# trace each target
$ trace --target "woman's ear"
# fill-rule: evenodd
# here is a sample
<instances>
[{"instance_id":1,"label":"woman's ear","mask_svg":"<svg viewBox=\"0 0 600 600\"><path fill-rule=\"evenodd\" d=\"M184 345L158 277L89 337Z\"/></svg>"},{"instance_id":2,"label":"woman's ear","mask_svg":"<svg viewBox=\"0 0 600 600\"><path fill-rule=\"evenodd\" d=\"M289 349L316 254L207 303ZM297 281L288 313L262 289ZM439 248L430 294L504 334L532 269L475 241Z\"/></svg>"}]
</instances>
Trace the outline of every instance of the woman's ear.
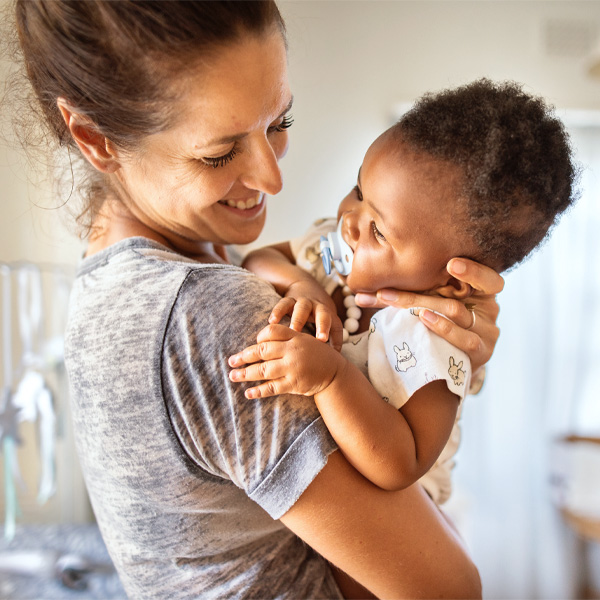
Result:
<instances>
[{"instance_id":1,"label":"woman's ear","mask_svg":"<svg viewBox=\"0 0 600 600\"><path fill-rule=\"evenodd\" d=\"M446 284L441 285L431 291L436 294L448 298L452 298L462 300L470 297L473 293L473 288L468 284L450 276Z\"/></svg>"},{"instance_id":2,"label":"woman's ear","mask_svg":"<svg viewBox=\"0 0 600 600\"><path fill-rule=\"evenodd\" d=\"M85 158L99 171L103 173L113 173L120 168L120 164L113 146L107 138L98 132L94 124L84 116L77 113L68 103L64 98L57 98L57 104L58 108L72 137Z\"/></svg>"}]
</instances>

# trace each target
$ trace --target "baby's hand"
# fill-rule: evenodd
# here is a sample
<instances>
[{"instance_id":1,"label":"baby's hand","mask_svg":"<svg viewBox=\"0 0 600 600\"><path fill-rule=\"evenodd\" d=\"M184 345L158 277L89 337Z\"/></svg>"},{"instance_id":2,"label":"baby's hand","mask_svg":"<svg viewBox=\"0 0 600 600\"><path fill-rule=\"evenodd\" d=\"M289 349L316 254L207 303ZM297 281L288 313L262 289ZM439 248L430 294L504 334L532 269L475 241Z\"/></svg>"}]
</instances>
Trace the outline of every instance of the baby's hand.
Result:
<instances>
[{"instance_id":1,"label":"baby's hand","mask_svg":"<svg viewBox=\"0 0 600 600\"><path fill-rule=\"evenodd\" d=\"M264 381L264 383L246 390L245 396L250 399L267 397L286 393L313 396L327 388L339 373L343 372L345 359L331 347L320 342L308 334L300 333L282 325L269 325L258 333L256 345L248 347L229 358L229 365L233 368L229 376L231 381L238 382Z\"/></svg>"},{"instance_id":2,"label":"baby's hand","mask_svg":"<svg viewBox=\"0 0 600 600\"><path fill-rule=\"evenodd\" d=\"M278 302L273 309L269 318L269 323L277 325L286 314L290 316L290 328L299 333L307 322L314 322L316 327L316 338L326 343L330 337L332 344L337 351L341 349L343 329L343 325L337 314L335 303L322 287L315 283L307 281L299 281L289 287L285 297Z\"/></svg>"}]
</instances>

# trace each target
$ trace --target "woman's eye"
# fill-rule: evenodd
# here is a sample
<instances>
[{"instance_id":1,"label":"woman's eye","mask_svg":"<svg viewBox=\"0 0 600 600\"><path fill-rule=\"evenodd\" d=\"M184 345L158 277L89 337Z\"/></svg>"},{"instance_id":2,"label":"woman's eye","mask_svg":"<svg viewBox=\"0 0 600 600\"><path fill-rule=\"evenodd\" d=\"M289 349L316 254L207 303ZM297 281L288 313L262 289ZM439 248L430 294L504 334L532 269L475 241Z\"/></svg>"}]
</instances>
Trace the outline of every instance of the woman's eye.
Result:
<instances>
[{"instance_id":1,"label":"woman's eye","mask_svg":"<svg viewBox=\"0 0 600 600\"><path fill-rule=\"evenodd\" d=\"M235 145L228 153L222 156L218 157L205 157L200 160L206 164L214 168L223 167L233 159L238 152Z\"/></svg>"},{"instance_id":2,"label":"woman's eye","mask_svg":"<svg viewBox=\"0 0 600 600\"><path fill-rule=\"evenodd\" d=\"M356 194L357 195L357 199L362 202L363 200L362 192L361 191L357 184L353 190Z\"/></svg>"},{"instance_id":3,"label":"woman's eye","mask_svg":"<svg viewBox=\"0 0 600 600\"><path fill-rule=\"evenodd\" d=\"M284 116L279 124L271 126L269 129L269 132L282 132L288 129L292 125L294 121L292 116L293 115L289 114Z\"/></svg>"},{"instance_id":4,"label":"woman's eye","mask_svg":"<svg viewBox=\"0 0 600 600\"><path fill-rule=\"evenodd\" d=\"M385 237L379 230L376 225L375 222L372 222L372 229L374 236L378 239L385 241L386 238Z\"/></svg>"}]
</instances>

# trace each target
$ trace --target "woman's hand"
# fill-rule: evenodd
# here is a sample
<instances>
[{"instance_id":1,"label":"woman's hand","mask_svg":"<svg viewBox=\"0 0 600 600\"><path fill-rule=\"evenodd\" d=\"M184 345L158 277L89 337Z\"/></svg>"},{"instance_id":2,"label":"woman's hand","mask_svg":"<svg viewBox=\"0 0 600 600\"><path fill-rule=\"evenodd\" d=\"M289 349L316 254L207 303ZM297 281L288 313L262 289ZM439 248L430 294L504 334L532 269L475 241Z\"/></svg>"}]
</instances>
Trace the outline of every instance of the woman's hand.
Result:
<instances>
[{"instance_id":1,"label":"woman's hand","mask_svg":"<svg viewBox=\"0 0 600 600\"><path fill-rule=\"evenodd\" d=\"M499 335L499 330L496 325L499 309L495 296L503 290L504 279L492 269L470 260L462 258L453 258L447 265L448 272L457 279L470 285L473 289L473 294L464 301L440 296L432 296L390 289L379 290L376 295L360 293L356 295L356 301L359 306L381 307L390 306L401 308L421 307L418 318L430 329L466 353L470 357L473 374L490 359Z\"/></svg>"}]
</instances>

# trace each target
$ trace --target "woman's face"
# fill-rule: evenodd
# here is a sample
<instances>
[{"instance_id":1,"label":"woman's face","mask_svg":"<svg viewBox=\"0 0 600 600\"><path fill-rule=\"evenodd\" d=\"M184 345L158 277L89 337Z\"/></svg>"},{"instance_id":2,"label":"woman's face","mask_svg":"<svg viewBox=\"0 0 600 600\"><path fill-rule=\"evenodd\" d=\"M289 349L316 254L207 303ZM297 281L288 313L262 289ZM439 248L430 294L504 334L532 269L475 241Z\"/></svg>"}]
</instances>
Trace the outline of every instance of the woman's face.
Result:
<instances>
[{"instance_id":1,"label":"woman's face","mask_svg":"<svg viewBox=\"0 0 600 600\"><path fill-rule=\"evenodd\" d=\"M146 138L140 151L120 160L120 167L115 174L122 199L135 219L163 237L176 249L191 254L204 242L223 244L243 244L256 240L264 225L266 214L266 195L276 195L282 188L282 178L278 163L287 151L292 97L288 83L286 49L280 32L273 32L260 37L247 36L237 43L217 49L176 82L175 124L169 129Z\"/></svg>"}]
</instances>

